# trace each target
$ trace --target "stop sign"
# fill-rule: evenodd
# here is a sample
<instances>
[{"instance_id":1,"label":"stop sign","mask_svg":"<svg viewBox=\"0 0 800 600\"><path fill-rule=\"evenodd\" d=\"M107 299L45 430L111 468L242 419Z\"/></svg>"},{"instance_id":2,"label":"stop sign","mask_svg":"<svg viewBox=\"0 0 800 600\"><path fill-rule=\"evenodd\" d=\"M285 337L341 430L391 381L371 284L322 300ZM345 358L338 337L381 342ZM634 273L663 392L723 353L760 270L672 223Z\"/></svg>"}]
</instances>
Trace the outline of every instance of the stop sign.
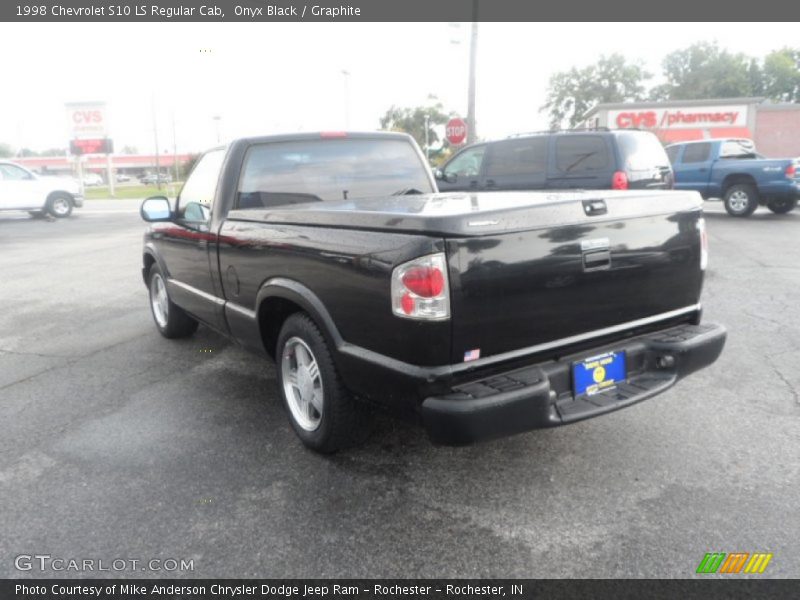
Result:
<instances>
[{"instance_id":1,"label":"stop sign","mask_svg":"<svg viewBox=\"0 0 800 600\"><path fill-rule=\"evenodd\" d=\"M457 145L463 143L467 134L467 126L463 119L459 118L452 118L447 123L445 132L447 140L453 145Z\"/></svg>"}]
</instances>

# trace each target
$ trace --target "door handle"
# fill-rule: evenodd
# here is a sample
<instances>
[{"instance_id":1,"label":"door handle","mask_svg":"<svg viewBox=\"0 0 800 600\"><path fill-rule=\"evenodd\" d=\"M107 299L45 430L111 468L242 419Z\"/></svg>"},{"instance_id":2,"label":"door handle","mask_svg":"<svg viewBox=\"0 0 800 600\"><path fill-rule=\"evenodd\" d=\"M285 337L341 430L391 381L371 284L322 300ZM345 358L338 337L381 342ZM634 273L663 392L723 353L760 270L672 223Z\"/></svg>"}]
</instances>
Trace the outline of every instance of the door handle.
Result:
<instances>
[{"instance_id":1,"label":"door handle","mask_svg":"<svg viewBox=\"0 0 800 600\"><path fill-rule=\"evenodd\" d=\"M486 179L486 186L487 188L491 188L496 186L496 181L492 179L488 179L487 181Z\"/></svg>"},{"instance_id":2,"label":"door handle","mask_svg":"<svg viewBox=\"0 0 800 600\"><path fill-rule=\"evenodd\" d=\"M593 252L583 253L584 271L601 270L605 270L610 268L611 257L609 249L606 249Z\"/></svg>"},{"instance_id":3,"label":"door handle","mask_svg":"<svg viewBox=\"0 0 800 600\"><path fill-rule=\"evenodd\" d=\"M477 188L478 186L478 181L476 180L472 180L470 183L470 188Z\"/></svg>"}]
</instances>

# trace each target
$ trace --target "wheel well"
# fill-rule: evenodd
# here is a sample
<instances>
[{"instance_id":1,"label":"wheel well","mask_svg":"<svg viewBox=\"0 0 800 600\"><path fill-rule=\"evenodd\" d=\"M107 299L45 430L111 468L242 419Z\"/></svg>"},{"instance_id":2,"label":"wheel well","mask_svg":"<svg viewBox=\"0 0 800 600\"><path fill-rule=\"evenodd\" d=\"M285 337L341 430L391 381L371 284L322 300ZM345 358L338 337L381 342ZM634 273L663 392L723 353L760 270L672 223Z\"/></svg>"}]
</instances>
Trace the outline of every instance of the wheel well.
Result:
<instances>
[{"instance_id":1,"label":"wheel well","mask_svg":"<svg viewBox=\"0 0 800 600\"><path fill-rule=\"evenodd\" d=\"M150 253L145 253L143 261L144 267L143 272L146 284L149 272L153 264L156 262L154 257Z\"/></svg>"},{"instance_id":2,"label":"wheel well","mask_svg":"<svg viewBox=\"0 0 800 600\"><path fill-rule=\"evenodd\" d=\"M756 187L756 181L752 176L745 174L730 174L724 179L722 185L722 191L723 197L727 190L731 187L738 184L748 184Z\"/></svg>"},{"instance_id":3,"label":"wheel well","mask_svg":"<svg viewBox=\"0 0 800 600\"><path fill-rule=\"evenodd\" d=\"M59 196L63 196L68 197L72 202L73 198L73 195L68 192L61 190L54 190L49 193L47 197L48 202L51 198L53 198Z\"/></svg>"},{"instance_id":4,"label":"wheel well","mask_svg":"<svg viewBox=\"0 0 800 600\"><path fill-rule=\"evenodd\" d=\"M291 315L297 312L303 312L303 308L290 300L278 297L271 297L264 300L259 307L258 314L258 321L260 334L266 351L271 358L275 359L275 353L278 336L285 320Z\"/></svg>"}]
</instances>

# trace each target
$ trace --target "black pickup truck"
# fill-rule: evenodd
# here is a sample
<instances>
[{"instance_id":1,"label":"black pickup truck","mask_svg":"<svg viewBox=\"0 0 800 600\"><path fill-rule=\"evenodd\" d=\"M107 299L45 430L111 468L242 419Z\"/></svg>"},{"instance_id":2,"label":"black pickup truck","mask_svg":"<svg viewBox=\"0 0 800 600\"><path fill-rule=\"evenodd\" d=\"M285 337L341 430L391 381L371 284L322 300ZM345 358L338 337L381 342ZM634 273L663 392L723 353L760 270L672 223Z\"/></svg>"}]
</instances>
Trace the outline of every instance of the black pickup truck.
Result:
<instances>
[{"instance_id":1,"label":"black pickup truck","mask_svg":"<svg viewBox=\"0 0 800 600\"><path fill-rule=\"evenodd\" d=\"M460 444L570 423L616 410L663 392L679 379L717 360L727 336L721 325L701 323L700 297L707 254L700 195L695 192L645 191L436 193L435 182L415 142L403 133L310 134L242 139L204 154L186 182L174 206L160 196L144 201L140 214L151 223L145 235L143 273L156 326L165 337L191 336L200 321L251 349L275 358L279 390L296 433L309 448L328 453L353 443L364 429L367 404L381 404L422 421L434 443Z\"/></svg>"}]
</instances>

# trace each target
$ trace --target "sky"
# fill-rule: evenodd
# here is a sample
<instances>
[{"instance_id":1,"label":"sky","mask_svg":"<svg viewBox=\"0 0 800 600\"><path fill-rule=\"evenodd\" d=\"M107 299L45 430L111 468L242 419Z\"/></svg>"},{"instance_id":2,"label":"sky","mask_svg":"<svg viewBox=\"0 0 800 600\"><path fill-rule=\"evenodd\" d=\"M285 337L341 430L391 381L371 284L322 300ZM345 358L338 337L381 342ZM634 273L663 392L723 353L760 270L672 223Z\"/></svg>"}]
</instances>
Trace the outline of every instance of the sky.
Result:
<instances>
[{"instance_id":1,"label":"sky","mask_svg":"<svg viewBox=\"0 0 800 600\"><path fill-rule=\"evenodd\" d=\"M133 145L140 152L153 152L157 132L160 151L196 152L239 136L322 130L378 130L380 118L390 106L424 105L429 94L437 95L447 109L466 116L470 24L443 23L0 23L0 56L4 56L0 100L0 142L37 151L69 144L65 102L106 101L111 132L117 150ZM551 73L590 64L602 54L618 53L641 62L656 75L666 54L699 41L716 41L729 50L759 57L782 46L799 46L797 24L570 23L480 23L479 28L476 105L478 136L489 139L546 128L547 118L541 111Z\"/></svg>"}]
</instances>

